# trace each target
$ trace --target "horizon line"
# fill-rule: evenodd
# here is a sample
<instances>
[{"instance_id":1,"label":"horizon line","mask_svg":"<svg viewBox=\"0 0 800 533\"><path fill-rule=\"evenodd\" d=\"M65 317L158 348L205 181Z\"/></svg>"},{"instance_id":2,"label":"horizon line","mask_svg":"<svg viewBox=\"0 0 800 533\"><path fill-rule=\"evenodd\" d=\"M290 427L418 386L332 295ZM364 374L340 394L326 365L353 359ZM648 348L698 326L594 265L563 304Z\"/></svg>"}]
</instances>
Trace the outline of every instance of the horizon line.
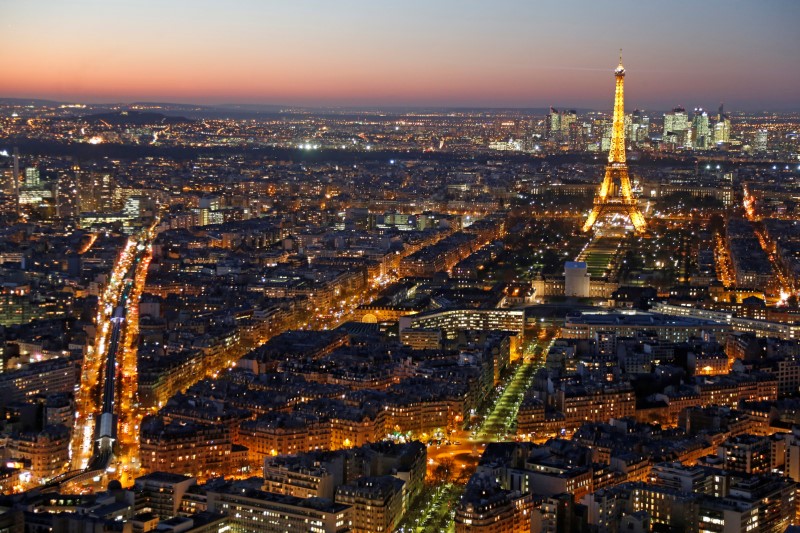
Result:
<instances>
[{"instance_id":1,"label":"horizon line","mask_svg":"<svg viewBox=\"0 0 800 533\"><path fill-rule=\"evenodd\" d=\"M33 96L29 97L7 96L0 95L0 102L17 100L21 101L48 102L65 105L110 106L133 106L140 105L193 107L211 109L228 109L242 107L270 107L285 110L289 109L313 111L328 110L358 110L385 111L408 110L487 110L491 111L549 109L574 110L588 112L606 113L610 110L593 107L558 104L528 105L426 104L302 104L235 102L207 103L155 100L126 99L115 101L96 101L76 99L64 99ZM783 108L754 108L728 109L726 113L776 113L800 113L800 102L795 107ZM636 110L667 111L677 107L685 107L687 114L696 108L686 107L681 104L674 104L670 106L633 107L631 111ZM696 107L708 111L714 111L715 107Z\"/></svg>"}]
</instances>

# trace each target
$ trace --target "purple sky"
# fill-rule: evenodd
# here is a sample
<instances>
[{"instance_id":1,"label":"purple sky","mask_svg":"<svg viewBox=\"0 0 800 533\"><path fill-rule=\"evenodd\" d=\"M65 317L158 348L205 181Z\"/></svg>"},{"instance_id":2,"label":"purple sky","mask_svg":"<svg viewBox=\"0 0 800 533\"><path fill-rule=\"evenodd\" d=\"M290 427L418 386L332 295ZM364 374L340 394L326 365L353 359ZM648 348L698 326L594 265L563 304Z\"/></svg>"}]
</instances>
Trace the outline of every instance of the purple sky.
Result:
<instances>
[{"instance_id":1,"label":"purple sky","mask_svg":"<svg viewBox=\"0 0 800 533\"><path fill-rule=\"evenodd\" d=\"M386 105L611 108L618 49L624 48L627 108L667 109L676 105L714 108L723 100L729 110L800 110L800 2L795 0L611 1L585 0L405 0L401 1L259 0L134 0L42 0L34 2L0 0L4 76L0 80L0 96L50 98L85 101L152 101L310 105Z\"/></svg>"}]
</instances>

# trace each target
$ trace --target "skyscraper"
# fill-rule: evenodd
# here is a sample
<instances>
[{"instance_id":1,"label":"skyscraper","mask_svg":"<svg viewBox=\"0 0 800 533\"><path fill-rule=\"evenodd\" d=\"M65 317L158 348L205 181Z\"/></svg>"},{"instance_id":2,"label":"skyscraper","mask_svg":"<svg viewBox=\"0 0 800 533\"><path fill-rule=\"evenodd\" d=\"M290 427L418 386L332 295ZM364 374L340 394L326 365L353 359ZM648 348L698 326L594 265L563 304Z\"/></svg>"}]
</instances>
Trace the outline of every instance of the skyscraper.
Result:
<instances>
[{"instance_id":1,"label":"skyscraper","mask_svg":"<svg viewBox=\"0 0 800 533\"><path fill-rule=\"evenodd\" d=\"M768 147L768 131L764 129L760 129L756 132L754 141L753 148L755 152L766 152Z\"/></svg>"},{"instance_id":2,"label":"skyscraper","mask_svg":"<svg viewBox=\"0 0 800 533\"><path fill-rule=\"evenodd\" d=\"M573 128L573 125L576 124L577 118L577 114L576 110L564 110L561 115L561 133L562 139L570 139L570 133Z\"/></svg>"},{"instance_id":3,"label":"skyscraper","mask_svg":"<svg viewBox=\"0 0 800 533\"><path fill-rule=\"evenodd\" d=\"M631 116L630 133L629 137L631 141L637 143L646 141L649 136L650 118L642 111L636 108Z\"/></svg>"},{"instance_id":4,"label":"skyscraper","mask_svg":"<svg viewBox=\"0 0 800 533\"><path fill-rule=\"evenodd\" d=\"M573 142L577 136L576 123L577 125L577 114L576 110L565 110L559 111L551 106L547 122L547 127L548 139L552 141L561 142L568 141Z\"/></svg>"},{"instance_id":5,"label":"skyscraper","mask_svg":"<svg viewBox=\"0 0 800 533\"><path fill-rule=\"evenodd\" d=\"M79 207L80 212L98 212L105 213L114 210L114 190L116 187L116 182L113 175L108 172L100 171L80 171L78 175Z\"/></svg>"},{"instance_id":6,"label":"skyscraper","mask_svg":"<svg viewBox=\"0 0 800 533\"><path fill-rule=\"evenodd\" d=\"M731 125L729 117L724 112L724 104L720 103L716 120L713 126L713 141L715 145L719 146L730 142L730 133Z\"/></svg>"},{"instance_id":7,"label":"skyscraper","mask_svg":"<svg viewBox=\"0 0 800 533\"><path fill-rule=\"evenodd\" d=\"M547 125L547 134L549 140L558 140L558 136L560 136L561 128L561 115L557 109L550 107L550 111L548 116Z\"/></svg>"},{"instance_id":8,"label":"skyscraper","mask_svg":"<svg viewBox=\"0 0 800 533\"><path fill-rule=\"evenodd\" d=\"M34 167L29 167L25 169L25 187L38 187L40 184L40 172L38 168Z\"/></svg>"},{"instance_id":9,"label":"skyscraper","mask_svg":"<svg viewBox=\"0 0 800 533\"><path fill-rule=\"evenodd\" d=\"M716 145L719 145L727 143L730 141L730 121L726 118L720 121L719 121L714 124L713 140Z\"/></svg>"},{"instance_id":10,"label":"skyscraper","mask_svg":"<svg viewBox=\"0 0 800 533\"><path fill-rule=\"evenodd\" d=\"M682 107L677 107L664 115L663 130L663 137L664 141L677 146L687 146L688 134L689 128L687 111Z\"/></svg>"},{"instance_id":11,"label":"skyscraper","mask_svg":"<svg viewBox=\"0 0 800 533\"><path fill-rule=\"evenodd\" d=\"M695 149L705 149L709 148L710 142L709 116L702 108L694 110L694 114L692 120L692 127L693 145Z\"/></svg>"},{"instance_id":12,"label":"skyscraper","mask_svg":"<svg viewBox=\"0 0 800 533\"><path fill-rule=\"evenodd\" d=\"M16 205L16 212L19 217L20 212L19 187L20 187L19 160L19 151L16 146L13 150L13 178L14 194Z\"/></svg>"}]
</instances>

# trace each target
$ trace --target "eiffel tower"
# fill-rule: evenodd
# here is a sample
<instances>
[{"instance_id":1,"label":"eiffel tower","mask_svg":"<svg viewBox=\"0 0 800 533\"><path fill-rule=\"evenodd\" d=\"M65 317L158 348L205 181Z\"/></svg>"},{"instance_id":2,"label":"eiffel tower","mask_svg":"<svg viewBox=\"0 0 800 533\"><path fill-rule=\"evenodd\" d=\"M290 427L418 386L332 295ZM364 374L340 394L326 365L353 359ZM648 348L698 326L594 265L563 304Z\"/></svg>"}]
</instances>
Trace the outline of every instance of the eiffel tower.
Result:
<instances>
[{"instance_id":1,"label":"eiffel tower","mask_svg":"<svg viewBox=\"0 0 800 533\"><path fill-rule=\"evenodd\" d=\"M630 221L637 233L645 232L646 222L632 193L626 158L625 142L624 85L625 70L622 64L622 55L620 50L620 62L615 71L616 84L611 143L608 160L603 181L599 190L594 199L594 206L582 228L584 232L591 230L599 218L617 214L625 215Z\"/></svg>"}]
</instances>

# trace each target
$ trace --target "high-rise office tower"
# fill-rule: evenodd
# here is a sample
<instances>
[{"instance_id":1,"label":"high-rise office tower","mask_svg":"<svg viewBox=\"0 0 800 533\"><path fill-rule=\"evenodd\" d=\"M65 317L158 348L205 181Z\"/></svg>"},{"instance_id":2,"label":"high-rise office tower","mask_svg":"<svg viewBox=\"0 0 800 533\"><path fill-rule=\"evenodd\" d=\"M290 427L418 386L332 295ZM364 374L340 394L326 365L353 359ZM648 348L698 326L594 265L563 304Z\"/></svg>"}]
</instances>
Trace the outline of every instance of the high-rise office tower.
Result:
<instances>
[{"instance_id":1,"label":"high-rise office tower","mask_svg":"<svg viewBox=\"0 0 800 533\"><path fill-rule=\"evenodd\" d=\"M688 116L685 109L681 107L677 107L664 115L663 130L663 137L664 141L677 146L686 146L688 141L690 141L688 133L689 129Z\"/></svg>"},{"instance_id":2,"label":"high-rise office tower","mask_svg":"<svg viewBox=\"0 0 800 533\"><path fill-rule=\"evenodd\" d=\"M713 139L715 144L719 145L727 143L730 141L730 122L727 118L722 120L715 123L714 126Z\"/></svg>"},{"instance_id":3,"label":"high-rise office tower","mask_svg":"<svg viewBox=\"0 0 800 533\"><path fill-rule=\"evenodd\" d=\"M38 187L40 184L40 172L38 168L34 167L27 167L25 170L25 187Z\"/></svg>"},{"instance_id":4,"label":"high-rise office tower","mask_svg":"<svg viewBox=\"0 0 800 533\"><path fill-rule=\"evenodd\" d=\"M753 148L755 152L766 152L768 148L768 133L766 129L760 129L756 132L754 141Z\"/></svg>"},{"instance_id":5,"label":"high-rise office tower","mask_svg":"<svg viewBox=\"0 0 800 533\"><path fill-rule=\"evenodd\" d=\"M607 151L610 149L613 130L613 124L611 120L605 119L601 125L602 129L602 133L600 147L601 151Z\"/></svg>"},{"instance_id":6,"label":"high-rise office tower","mask_svg":"<svg viewBox=\"0 0 800 533\"><path fill-rule=\"evenodd\" d=\"M14 194L16 205L16 212L19 217L20 211L20 189L19 156L19 151L17 147L14 147L13 152L13 176Z\"/></svg>"},{"instance_id":7,"label":"high-rise office tower","mask_svg":"<svg viewBox=\"0 0 800 533\"><path fill-rule=\"evenodd\" d=\"M548 117L547 124L547 135L549 140L559 142L571 141L571 143L575 141L576 133L577 114L576 110L564 110L560 111L551 107Z\"/></svg>"},{"instance_id":8,"label":"high-rise office tower","mask_svg":"<svg viewBox=\"0 0 800 533\"><path fill-rule=\"evenodd\" d=\"M713 141L715 145L719 146L730 142L730 135L731 125L729 117L724 112L724 104L720 103L716 120L713 126Z\"/></svg>"},{"instance_id":9,"label":"high-rise office tower","mask_svg":"<svg viewBox=\"0 0 800 533\"><path fill-rule=\"evenodd\" d=\"M74 170L60 173L56 180L54 196L56 207L56 217L67 219L75 217L79 214L78 207L79 202L77 185Z\"/></svg>"},{"instance_id":10,"label":"high-rise office tower","mask_svg":"<svg viewBox=\"0 0 800 533\"><path fill-rule=\"evenodd\" d=\"M78 177L79 205L80 212L98 212L105 213L113 211L118 207L114 205L114 190L116 186L116 182L113 175L109 172L99 171L92 171L88 172L79 172Z\"/></svg>"},{"instance_id":11,"label":"high-rise office tower","mask_svg":"<svg viewBox=\"0 0 800 533\"><path fill-rule=\"evenodd\" d=\"M638 143L646 141L649 137L650 118L644 114L644 112L637 109L632 112L629 133L629 137L632 142Z\"/></svg>"},{"instance_id":12,"label":"high-rise office tower","mask_svg":"<svg viewBox=\"0 0 800 533\"><path fill-rule=\"evenodd\" d=\"M560 136L561 130L561 115L557 109L550 107L550 111L548 116L547 125L547 135L549 140L557 140L558 136Z\"/></svg>"},{"instance_id":13,"label":"high-rise office tower","mask_svg":"<svg viewBox=\"0 0 800 533\"><path fill-rule=\"evenodd\" d=\"M575 124L577 120L577 112L574 110L564 110L561 115L561 120L560 122L562 139L570 139L570 132L572 128L573 124Z\"/></svg>"},{"instance_id":14,"label":"high-rise office tower","mask_svg":"<svg viewBox=\"0 0 800 533\"><path fill-rule=\"evenodd\" d=\"M13 168L9 168L0 170L0 193L9 196L13 196L14 190Z\"/></svg>"},{"instance_id":15,"label":"high-rise office tower","mask_svg":"<svg viewBox=\"0 0 800 533\"><path fill-rule=\"evenodd\" d=\"M708 115L702 108L694 110L694 114L692 120L693 145L695 149L708 149L710 145L710 132Z\"/></svg>"}]
</instances>

